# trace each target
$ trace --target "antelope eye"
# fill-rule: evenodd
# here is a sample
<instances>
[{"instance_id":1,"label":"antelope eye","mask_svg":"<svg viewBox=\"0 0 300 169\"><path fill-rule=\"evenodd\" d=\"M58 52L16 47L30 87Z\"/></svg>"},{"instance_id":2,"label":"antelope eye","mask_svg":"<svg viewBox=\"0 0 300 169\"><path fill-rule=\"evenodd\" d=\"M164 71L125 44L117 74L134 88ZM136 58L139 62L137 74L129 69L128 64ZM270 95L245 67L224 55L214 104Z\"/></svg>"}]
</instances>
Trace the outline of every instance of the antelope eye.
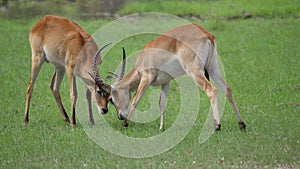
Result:
<instances>
[{"instance_id":1,"label":"antelope eye","mask_svg":"<svg viewBox=\"0 0 300 169\"><path fill-rule=\"evenodd\" d=\"M108 93L104 90L97 89L97 93L102 96L106 98L110 97L109 96L109 93Z\"/></svg>"},{"instance_id":2,"label":"antelope eye","mask_svg":"<svg viewBox=\"0 0 300 169\"><path fill-rule=\"evenodd\" d=\"M103 90L101 93L102 96L106 98L110 97L109 96L109 92L108 94L107 92Z\"/></svg>"}]
</instances>

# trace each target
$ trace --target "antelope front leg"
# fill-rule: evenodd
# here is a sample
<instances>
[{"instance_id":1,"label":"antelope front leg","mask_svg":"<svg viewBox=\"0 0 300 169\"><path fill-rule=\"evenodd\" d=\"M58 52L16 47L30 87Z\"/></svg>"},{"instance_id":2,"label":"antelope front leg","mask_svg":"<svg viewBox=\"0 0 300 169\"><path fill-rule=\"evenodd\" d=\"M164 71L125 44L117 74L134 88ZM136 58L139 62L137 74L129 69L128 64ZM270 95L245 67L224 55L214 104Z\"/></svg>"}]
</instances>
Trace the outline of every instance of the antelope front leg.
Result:
<instances>
[{"instance_id":1,"label":"antelope front leg","mask_svg":"<svg viewBox=\"0 0 300 169\"><path fill-rule=\"evenodd\" d=\"M70 73L68 77L70 85L70 94L72 105L71 107L72 115L70 123L71 126L74 127L76 126L75 109L75 107L77 99L77 95L76 80L72 73Z\"/></svg>"},{"instance_id":2,"label":"antelope front leg","mask_svg":"<svg viewBox=\"0 0 300 169\"><path fill-rule=\"evenodd\" d=\"M164 119L165 113L165 109L167 102L167 98L170 85L170 82L168 82L168 83L161 86L161 92L159 102L161 113L160 129L159 127L160 131L164 126L164 121L165 117Z\"/></svg>"},{"instance_id":3,"label":"antelope front leg","mask_svg":"<svg viewBox=\"0 0 300 169\"><path fill-rule=\"evenodd\" d=\"M93 116L92 112L91 97L91 93L88 88L86 91L86 98L88 103L88 107L89 119L89 123L92 125L94 125L94 123L95 125Z\"/></svg>"},{"instance_id":4,"label":"antelope front leg","mask_svg":"<svg viewBox=\"0 0 300 169\"><path fill-rule=\"evenodd\" d=\"M62 69L55 68L55 70L50 84L50 88L52 92L59 109L61 113L62 117L64 121L69 122L69 118L68 115L67 115L61 100L60 93L60 85L62 81L65 71L66 70Z\"/></svg>"},{"instance_id":5,"label":"antelope front leg","mask_svg":"<svg viewBox=\"0 0 300 169\"><path fill-rule=\"evenodd\" d=\"M142 77L136 93L134 97L131 105L130 110L127 117L124 122L124 127L128 127L130 120L134 110L142 97L144 94L149 85L153 79L153 78L152 74L148 73L147 73L143 76Z\"/></svg>"}]
</instances>

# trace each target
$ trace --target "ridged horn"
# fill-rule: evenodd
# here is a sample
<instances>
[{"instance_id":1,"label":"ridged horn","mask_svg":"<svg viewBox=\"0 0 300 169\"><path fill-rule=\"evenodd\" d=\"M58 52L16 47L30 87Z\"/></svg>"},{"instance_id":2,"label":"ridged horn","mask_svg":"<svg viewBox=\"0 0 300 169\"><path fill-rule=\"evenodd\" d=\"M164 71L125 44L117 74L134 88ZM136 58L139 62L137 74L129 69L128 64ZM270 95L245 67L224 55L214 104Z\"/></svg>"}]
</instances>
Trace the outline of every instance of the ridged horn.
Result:
<instances>
[{"instance_id":1,"label":"ridged horn","mask_svg":"<svg viewBox=\"0 0 300 169\"><path fill-rule=\"evenodd\" d=\"M119 82L122 78L123 79L125 73L126 61L126 54L124 46L122 49L123 51L123 57L122 66L120 71L120 75L118 76L118 80Z\"/></svg>"},{"instance_id":2,"label":"ridged horn","mask_svg":"<svg viewBox=\"0 0 300 169\"><path fill-rule=\"evenodd\" d=\"M98 72L97 63L97 59L99 56L102 50L106 47L112 43L109 43L105 45L98 50L94 56L93 59L92 68L93 66L93 74L89 73L91 77L95 80L96 83L100 88L103 84L103 82Z\"/></svg>"}]
</instances>

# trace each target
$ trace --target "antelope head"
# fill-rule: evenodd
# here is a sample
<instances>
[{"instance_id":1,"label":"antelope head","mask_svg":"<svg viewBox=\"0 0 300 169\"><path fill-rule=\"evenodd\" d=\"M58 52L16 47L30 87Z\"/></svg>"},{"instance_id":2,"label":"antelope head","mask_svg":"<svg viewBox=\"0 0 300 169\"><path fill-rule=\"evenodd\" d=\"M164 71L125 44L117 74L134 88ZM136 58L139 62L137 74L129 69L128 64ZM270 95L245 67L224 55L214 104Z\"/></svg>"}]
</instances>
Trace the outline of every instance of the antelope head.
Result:
<instances>
[{"instance_id":1,"label":"antelope head","mask_svg":"<svg viewBox=\"0 0 300 169\"><path fill-rule=\"evenodd\" d=\"M111 102L116 108L118 110L116 106L113 101L112 96L113 91L112 86L104 83L98 72L97 63L97 59L104 48L110 44L108 44L104 46L97 51L93 59L93 71L91 74L89 71L89 75L94 79L97 89L96 90L97 94L95 96L97 102L101 102L99 101L103 102L96 105L106 104L106 106L108 102ZM125 50L123 47L123 60L121 69L120 74L119 74L112 72L108 72L112 74L117 78L116 82L120 81L124 77L126 62L126 57ZM99 111L103 113L102 114L105 114L107 111L104 113L100 107L98 107ZM118 111L118 116L120 120L120 117L119 113Z\"/></svg>"},{"instance_id":2,"label":"antelope head","mask_svg":"<svg viewBox=\"0 0 300 169\"><path fill-rule=\"evenodd\" d=\"M124 47L123 50L123 57L122 66L120 72L120 74L118 74L111 72L110 73L114 75L117 79L115 83L111 86L111 96L110 101L114 106L117 112L117 116L119 120L125 120L127 117L127 112L130 99L130 85L126 83L127 84L121 83L125 73L126 61L126 55Z\"/></svg>"},{"instance_id":3,"label":"antelope head","mask_svg":"<svg viewBox=\"0 0 300 169\"><path fill-rule=\"evenodd\" d=\"M99 112L103 113L101 114L106 114L108 110L107 107L110 97L111 87L110 85L104 83L98 72L97 64L97 60L102 50L110 44L107 44L105 45L97 51L93 58L93 62L92 64L93 70L92 74L91 72L88 72L90 76L94 79L96 85L95 86L96 89L95 90L96 92L94 96L95 96L95 100L97 104L96 103Z\"/></svg>"}]
</instances>

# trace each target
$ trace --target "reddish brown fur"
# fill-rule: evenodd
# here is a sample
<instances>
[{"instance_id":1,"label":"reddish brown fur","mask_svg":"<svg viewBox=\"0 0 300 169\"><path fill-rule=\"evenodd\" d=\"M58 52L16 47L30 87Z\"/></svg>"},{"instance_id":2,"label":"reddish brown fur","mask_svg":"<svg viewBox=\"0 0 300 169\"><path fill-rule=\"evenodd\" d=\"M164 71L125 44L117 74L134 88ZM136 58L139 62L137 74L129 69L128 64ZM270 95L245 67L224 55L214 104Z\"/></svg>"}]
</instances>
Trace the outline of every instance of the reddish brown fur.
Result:
<instances>
[{"instance_id":1,"label":"reddish brown fur","mask_svg":"<svg viewBox=\"0 0 300 169\"><path fill-rule=\"evenodd\" d=\"M220 123L217 94L217 89L208 80L203 73L207 70L213 80L217 82L220 87L226 93L227 97L230 101L235 112L241 129L245 129L246 126L242 120L239 112L232 96L230 88L222 77L218 68L215 37L210 33L200 26L195 24L189 24L174 28L164 33L154 40L150 41L143 49L137 58L135 66L122 80L115 83L112 87L112 99L117 110L119 119L125 119L124 126L127 127L136 106L149 86L154 85L161 85L161 93L159 102L161 113L161 118L160 129L162 129L164 125L164 119L166 102L171 80L182 75L186 74L193 79L196 84L204 91L210 100L214 119L215 130L220 130ZM136 89L136 93L130 104L130 93ZM129 103L130 105L129 113L128 111ZM128 91L128 86L130 87Z\"/></svg>"},{"instance_id":2,"label":"reddish brown fur","mask_svg":"<svg viewBox=\"0 0 300 169\"><path fill-rule=\"evenodd\" d=\"M202 27L196 24L193 24L193 26L195 26L200 29L204 34L205 32L205 34L212 44L215 46L215 36L206 30Z\"/></svg>"},{"instance_id":3,"label":"reddish brown fur","mask_svg":"<svg viewBox=\"0 0 300 169\"><path fill-rule=\"evenodd\" d=\"M196 24L188 24L190 25L185 25L180 27L176 27L168 31L161 35L156 39L149 42L144 48L144 49L151 48L158 48L167 50L171 52L176 53L177 49L181 47L179 46L186 45L192 45L191 41L188 39L184 39L183 40L182 35L186 36L184 32L188 31L189 30L193 32L196 32L195 36L202 36L200 37L194 37L197 38L204 38L206 37L211 42L214 47L215 45L215 36L206 30L202 27ZM201 31L196 31L195 28L199 30Z\"/></svg>"},{"instance_id":4,"label":"reddish brown fur","mask_svg":"<svg viewBox=\"0 0 300 169\"><path fill-rule=\"evenodd\" d=\"M69 120L61 101L59 90L60 84L65 72L67 73L70 87L70 93L72 105L72 112L71 125L76 125L75 114L75 106L77 98L77 93L75 76L81 77L85 83L87 88L87 96L90 121L93 125L94 121L92 115L90 102L91 98L91 95L93 95L97 104L99 109L107 111L107 98L98 95L96 91L97 87L92 77L87 72L93 72L92 62L93 64L93 57L97 51L98 47L93 38L76 23L70 20L56 16L46 15L31 29L29 38L32 52L32 70L26 96L26 102L25 115L23 123L27 125L30 101L35 80L44 61L50 62L56 67L50 85L52 91L63 118L67 121ZM98 56L97 65L101 63L101 57Z\"/></svg>"}]
</instances>

